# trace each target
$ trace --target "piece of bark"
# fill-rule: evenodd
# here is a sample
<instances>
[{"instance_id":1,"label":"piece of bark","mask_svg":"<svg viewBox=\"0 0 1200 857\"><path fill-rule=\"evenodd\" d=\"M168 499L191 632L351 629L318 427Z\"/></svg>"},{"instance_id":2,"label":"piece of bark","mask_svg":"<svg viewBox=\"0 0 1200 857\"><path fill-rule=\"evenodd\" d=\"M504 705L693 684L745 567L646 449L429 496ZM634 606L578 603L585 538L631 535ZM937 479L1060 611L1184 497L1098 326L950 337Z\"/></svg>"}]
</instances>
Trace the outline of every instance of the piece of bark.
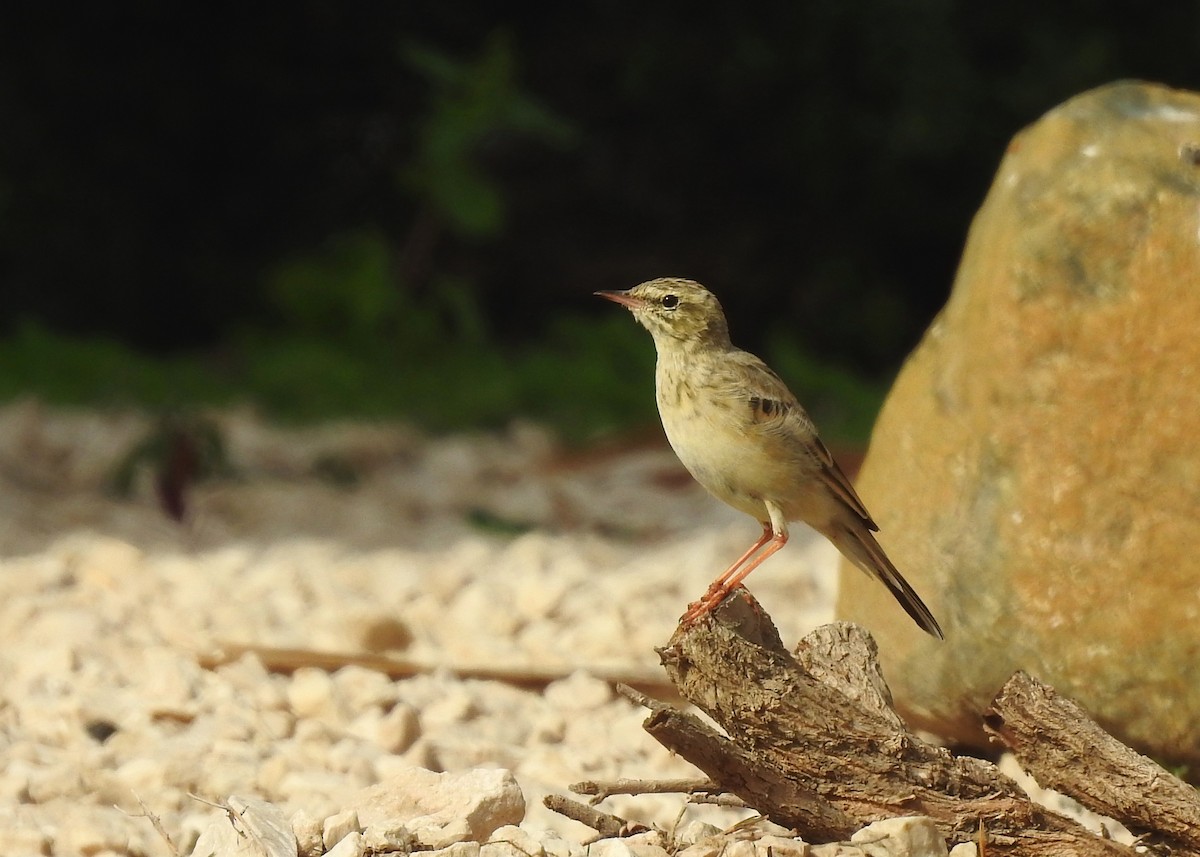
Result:
<instances>
[{"instance_id":1,"label":"piece of bark","mask_svg":"<svg viewBox=\"0 0 1200 857\"><path fill-rule=\"evenodd\" d=\"M849 816L803 784L790 781L781 773L754 759L750 753L694 716L648 698L626 687L620 687L620 692L651 710L652 714L643 725L646 731L669 750L684 757L728 791L745 799L746 794L765 795L776 813L771 817L787 826L806 831L810 837L824 841L847 839L860 826Z\"/></svg>"},{"instance_id":2,"label":"piece of bark","mask_svg":"<svg viewBox=\"0 0 1200 857\"><path fill-rule=\"evenodd\" d=\"M640 825L631 825L627 820L573 800L561 795L549 794L543 797L543 803L548 809L579 822L595 830L600 839L626 836L647 829Z\"/></svg>"},{"instance_id":3,"label":"piece of bark","mask_svg":"<svg viewBox=\"0 0 1200 857\"><path fill-rule=\"evenodd\" d=\"M802 639L793 653L802 668L811 676L827 686L839 692L862 709L877 715L899 730L907 730L904 722L895 711L892 696L878 661L878 647L873 637L861 626L848 622L840 621L821 626Z\"/></svg>"},{"instance_id":4,"label":"piece of bark","mask_svg":"<svg viewBox=\"0 0 1200 857\"><path fill-rule=\"evenodd\" d=\"M740 590L709 615L687 628L680 628L660 654L668 675L682 696L709 714L731 737L662 726L677 720L660 705L645 723L648 730L727 789L776 822L799 830L809 841L825 840L776 800L798 789L819 797L858 827L896 815L928 815L951 842L973 841L982 822L987 829L990 854L1038 857L1130 857L1134 849L1094 835L1077 823L1033 803L1016 783L982 760L951 755L947 749L926 744L906 729L890 707L890 697L864 632L839 626L815 634L802 643L802 659L829 682L819 680L784 648L773 625L746 590Z\"/></svg>"},{"instance_id":5,"label":"piece of bark","mask_svg":"<svg viewBox=\"0 0 1200 857\"><path fill-rule=\"evenodd\" d=\"M1002 688L984 719L985 728L1009 748L1040 785L1060 791L1094 811L1116 819L1151 842L1170 846L1175 854L1200 854L1200 803L1196 789L1176 777L1156 763L1119 742L1100 727L1081 706L1025 672L1017 672Z\"/></svg>"}]
</instances>

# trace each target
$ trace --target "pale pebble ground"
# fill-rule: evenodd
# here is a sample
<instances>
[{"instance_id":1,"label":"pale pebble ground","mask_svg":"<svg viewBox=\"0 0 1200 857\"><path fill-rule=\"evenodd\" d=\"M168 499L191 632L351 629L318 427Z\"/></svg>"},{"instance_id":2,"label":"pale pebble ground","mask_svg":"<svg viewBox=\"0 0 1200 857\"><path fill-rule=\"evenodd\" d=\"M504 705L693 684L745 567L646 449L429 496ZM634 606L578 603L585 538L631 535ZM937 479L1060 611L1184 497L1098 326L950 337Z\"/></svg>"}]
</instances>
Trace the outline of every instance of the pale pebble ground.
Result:
<instances>
[{"instance_id":1,"label":"pale pebble ground","mask_svg":"<svg viewBox=\"0 0 1200 857\"><path fill-rule=\"evenodd\" d=\"M153 812L184 855L202 829L223 812L188 795L219 801L238 793L316 817L337 811L346 795L413 764L446 771L495 764L514 771L530 807L521 828L542 840L580 844L591 832L542 808L541 797L582 779L693 775L641 731L643 715L587 670L651 670L683 607L758 534L758 525L707 496L687 478L667 448L656 444L584 454L564 452L545 431L520 424L500 434L430 438L400 426L346 425L304 429L273 428L246 411L209 415L224 437L234 476L198 485L184 526L162 514L146 471L139 476L133 496L118 500L104 491L113 470L155 425L145 414L56 411L25 401L0 408L0 836L7 854L171 854L141 811ZM399 681L362 668L272 674L253 656L208 671L197 658L230 643L354 653L409 638L395 653L430 664L561 667L563 678L536 692L493 681L460 680L443 670ZM799 526L790 545L748 581L789 642L831 617L837 553ZM724 824L741 817L727 810L689 808L671 795L609 799L604 810L662 825L699 818ZM319 476L331 461L358 475L349 488ZM495 535L471 521L490 520L529 528L519 535Z\"/></svg>"}]
</instances>

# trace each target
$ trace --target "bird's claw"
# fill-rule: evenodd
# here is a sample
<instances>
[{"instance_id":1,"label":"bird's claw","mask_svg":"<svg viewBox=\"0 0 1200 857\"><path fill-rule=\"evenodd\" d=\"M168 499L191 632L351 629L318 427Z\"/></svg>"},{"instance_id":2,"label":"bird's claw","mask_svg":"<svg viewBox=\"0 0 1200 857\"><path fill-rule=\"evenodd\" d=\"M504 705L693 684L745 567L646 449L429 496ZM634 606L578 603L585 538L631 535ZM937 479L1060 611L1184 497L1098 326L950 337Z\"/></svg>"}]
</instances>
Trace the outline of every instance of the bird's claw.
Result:
<instances>
[{"instance_id":1,"label":"bird's claw","mask_svg":"<svg viewBox=\"0 0 1200 857\"><path fill-rule=\"evenodd\" d=\"M711 586L709 591L700 599L689 604L687 610L680 619L679 624L685 628L689 627L701 618L709 613L719 605L729 593L720 587L713 588Z\"/></svg>"}]
</instances>

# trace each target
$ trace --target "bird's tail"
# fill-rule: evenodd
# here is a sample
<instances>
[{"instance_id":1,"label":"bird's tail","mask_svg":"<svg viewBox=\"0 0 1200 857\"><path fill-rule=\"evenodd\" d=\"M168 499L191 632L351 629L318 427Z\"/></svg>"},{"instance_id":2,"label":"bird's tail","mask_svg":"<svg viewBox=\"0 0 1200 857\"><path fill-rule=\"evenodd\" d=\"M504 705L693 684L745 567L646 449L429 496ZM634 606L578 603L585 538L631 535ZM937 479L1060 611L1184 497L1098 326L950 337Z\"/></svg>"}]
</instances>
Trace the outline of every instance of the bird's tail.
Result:
<instances>
[{"instance_id":1,"label":"bird's tail","mask_svg":"<svg viewBox=\"0 0 1200 857\"><path fill-rule=\"evenodd\" d=\"M882 582L912 619L924 630L938 639L944 639L944 634L936 618L911 586L893 564L875 538L866 527L835 523L826 534L838 549L857 566L869 575L878 579Z\"/></svg>"}]
</instances>

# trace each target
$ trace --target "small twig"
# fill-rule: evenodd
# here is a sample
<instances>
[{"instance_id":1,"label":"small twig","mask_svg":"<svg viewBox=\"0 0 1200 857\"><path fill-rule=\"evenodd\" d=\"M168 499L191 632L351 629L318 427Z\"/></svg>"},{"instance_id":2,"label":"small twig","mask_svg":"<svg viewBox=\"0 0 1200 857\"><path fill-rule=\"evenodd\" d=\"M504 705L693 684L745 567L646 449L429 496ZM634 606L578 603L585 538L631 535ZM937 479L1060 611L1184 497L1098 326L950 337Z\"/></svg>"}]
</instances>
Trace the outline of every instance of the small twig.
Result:
<instances>
[{"instance_id":1,"label":"small twig","mask_svg":"<svg viewBox=\"0 0 1200 857\"><path fill-rule=\"evenodd\" d=\"M131 818L146 818L151 824L153 828L165 842L174 857L181 857L180 853L164 826L159 816L150 810L140 796L135 791L134 796L141 808L141 813L131 813L115 805L114 808Z\"/></svg>"},{"instance_id":2,"label":"small twig","mask_svg":"<svg viewBox=\"0 0 1200 857\"><path fill-rule=\"evenodd\" d=\"M644 693L625 683L618 683L613 687L617 693L636 705L655 711L668 707L663 703L655 699L648 696ZM672 690L674 693L674 688L672 685Z\"/></svg>"},{"instance_id":3,"label":"small twig","mask_svg":"<svg viewBox=\"0 0 1200 857\"><path fill-rule=\"evenodd\" d=\"M571 819L579 822L597 831L598 839L628 836L648 829L641 824L633 824L615 815L605 813L561 795L550 794L543 797L543 804L549 809Z\"/></svg>"},{"instance_id":4,"label":"small twig","mask_svg":"<svg viewBox=\"0 0 1200 857\"><path fill-rule=\"evenodd\" d=\"M714 781L708 778L651 779L650 780L623 778L611 781L580 781L568 787L573 793L593 796L589 803L593 806L610 796L620 794L628 795L677 793L692 794L699 792L712 793L721 791L720 786Z\"/></svg>"},{"instance_id":5,"label":"small twig","mask_svg":"<svg viewBox=\"0 0 1200 857\"><path fill-rule=\"evenodd\" d=\"M747 809L754 809L748 805L739 797L735 795L726 793L714 794L693 794L689 795L689 802L695 804L713 805L723 807Z\"/></svg>"}]
</instances>

